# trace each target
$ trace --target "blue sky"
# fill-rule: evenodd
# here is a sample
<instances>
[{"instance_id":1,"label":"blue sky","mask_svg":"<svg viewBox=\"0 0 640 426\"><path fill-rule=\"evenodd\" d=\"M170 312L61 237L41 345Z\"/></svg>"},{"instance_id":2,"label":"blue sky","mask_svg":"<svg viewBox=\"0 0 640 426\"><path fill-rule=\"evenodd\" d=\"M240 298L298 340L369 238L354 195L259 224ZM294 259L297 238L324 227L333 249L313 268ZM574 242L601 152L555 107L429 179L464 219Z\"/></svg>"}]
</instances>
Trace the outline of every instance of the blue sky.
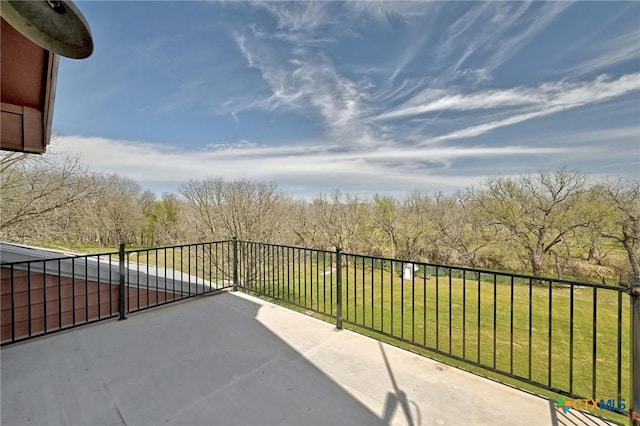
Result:
<instances>
[{"instance_id":1,"label":"blue sky","mask_svg":"<svg viewBox=\"0 0 640 426\"><path fill-rule=\"evenodd\" d=\"M181 2L76 2L92 27L95 49L93 56L80 61L63 58L60 64L53 126L58 135L53 150L76 155L94 171L124 175L157 192L176 191L181 183L210 176L273 182L292 195L309 196L338 189L367 196L374 193L397 195L415 189L449 193L495 175L507 176L562 167L581 170L590 175L640 177L640 2Z\"/></svg>"}]
</instances>

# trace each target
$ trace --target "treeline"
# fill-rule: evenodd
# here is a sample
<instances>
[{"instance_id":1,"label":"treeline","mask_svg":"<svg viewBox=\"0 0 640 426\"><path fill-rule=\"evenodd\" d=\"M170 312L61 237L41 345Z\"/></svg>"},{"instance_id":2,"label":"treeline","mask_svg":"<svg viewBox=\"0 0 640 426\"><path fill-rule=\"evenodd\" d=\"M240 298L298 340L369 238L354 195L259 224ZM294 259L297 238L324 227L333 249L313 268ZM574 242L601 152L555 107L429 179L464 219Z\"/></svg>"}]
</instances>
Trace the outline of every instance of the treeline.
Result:
<instances>
[{"instance_id":1,"label":"treeline","mask_svg":"<svg viewBox=\"0 0 640 426\"><path fill-rule=\"evenodd\" d=\"M6 241L44 245L85 245L115 246L122 241L143 247L228 239L236 235L239 239L332 249L338 247L350 252L398 258L564 277L594 278L612 283L640 276L640 179L590 181L582 172L563 169L513 177L490 177L479 187L470 187L453 195L417 190L399 198L382 195L364 198L338 191L319 195L311 200L295 199L279 190L275 184L243 180L229 181L219 178L193 180L183 185L176 194L166 193L159 197L126 177L92 173L75 160L54 155L32 156L5 153L0 159L2 210L0 217L0 238Z\"/></svg>"}]
</instances>

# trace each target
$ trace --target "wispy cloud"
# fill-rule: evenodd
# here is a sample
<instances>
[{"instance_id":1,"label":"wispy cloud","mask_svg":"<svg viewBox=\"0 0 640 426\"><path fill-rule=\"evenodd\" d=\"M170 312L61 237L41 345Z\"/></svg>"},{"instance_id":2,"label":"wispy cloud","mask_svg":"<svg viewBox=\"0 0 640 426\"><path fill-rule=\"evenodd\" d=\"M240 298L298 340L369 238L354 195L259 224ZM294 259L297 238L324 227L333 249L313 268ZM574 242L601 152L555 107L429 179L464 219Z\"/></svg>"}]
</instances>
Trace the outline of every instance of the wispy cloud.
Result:
<instances>
[{"instance_id":1,"label":"wispy cloud","mask_svg":"<svg viewBox=\"0 0 640 426\"><path fill-rule=\"evenodd\" d=\"M457 130L429 139L426 143L432 143L455 139L475 137L498 128L512 125L536 118L546 116L593 103L602 102L640 90L640 72L623 76L614 80L605 75L600 76L592 81L574 83L562 82L546 83L534 88L514 88L502 90L492 90L467 94L450 94L439 91L427 90L417 95L405 104L393 110L378 115L375 119L380 121L402 119L440 111L471 111L509 108L507 117L496 120L489 117L484 123ZM420 105L420 101L427 99L427 103ZM503 110L500 115L505 115Z\"/></svg>"},{"instance_id":2,"label":"wispy cloud","mask_svg":"<svg viewBox=\"0 0 640 426\"><path fill-rule=\"evenodd\" d=\"M335 19L330 14L326 3L322 2L295 2L291 3L285 2L278 2L265 1L254 3L255 6L263 8L269 12L277 20L277 28L285 31L288 33L313 33L325 26Z\"/></svg>"},{"instance_id":3,"label":"wispy cloud","mask_svg":"<svg viewBox=\"0 0 640 426\"><path fill-rule=\"evenodd\" d=\"M554 2L542 3L536 4L541 8L534 13L525 14L529 9L528 4L523 3L521 7L512 14L506 13L502 16L496 17L493 22L498 23L505 21L509 23L505 27L500 39L492 41L496 48L493 54L484 66L487 69L492 70L497 68L519 51L543 30L555 20L568 8L573 4L569 1ZM519 28L524 29L510 37L506 37L504 33L510 29L510 25L519 24ZM524 19L525 15L528 19Z\"/></svg>"},{"instance_id":4,"label":"wispy cloud","mask_svg":"<svg viewBox=\"0 0 640 426\"><path fill-rule=\"evenodd\" d=\"M640 141L640 127L628 126L624 127L609 128L594 130L573 132L569 134L561 134L552 139L559 141L563 141L567 146L574 144L599 146L604 149L609 149L611 141L622 141L628 143L636 143L639 155L640 153L640 144L637 143Z\"/></svg>"},{"instance_id":5,"label":"wispy cloud","mask_svg":"<svg viewBox=\"0 0 640 426\"><path fill-rule=\"evenodd\" d=\"M412 29L413 39L408 45L404 47L403 52L399 60L394 66L393 72L389 78L389 82L393 82L396 78L404 69L407 65L424 52L424 46L431 36L431 29L433 22L438 18L438 10L439 4L436 2L427 3L428 7L423 8L417 16L422 17L426 15L427 19L422 20L418 23L411 24Z\"/></svg>"},{"instance_id":6,"label":"wispy cloud","mask_svg":"<svg viewBox=\"0 0 640 426\"><path fill-rule=\"evenodd\" d=\"M269 97L257 100L246 106L247 109L281 110L292 109L308 114L317 114L322 118L328 134L334 139L340 139L355 144L370 144L375 138L369 127L362 119L365 114L366 106L363 101L364 91L367 81L352 81L338 73L328 58L321 52L311 51L299 44L298 40L290 40L290 47L275 52L264 45L258 37L236 34L236 41L249 66L257 68L261 73L263 79L269 86L272 92ZM321 25L322 19L315 17L310 29L298 22L298 14L283 13L287 8L269 6L278 18L279 26L295 28L300 31L312 31L315 26ZM314 9L314 13L322 18L323 14Z\"/></svg>"},{"instance_id":7,"label":"wispy cloud","mask_svg":"<svg viewBox=\"0 0 640 426\"><path fill-rule=\"evenodd\" d=\"M420 94L417 99L413 99L405 105L398 108L381 114L375 118L379 120L388 120L416 116L431 112L451 110L456 111L466 111L484 109L491 109L536 104L541 101L534 91L530 91L518 89L510 89L508 90L490 90L467 94L448 94L447 91L437 90L439 91L428 90ZM429 100L425 105L417 105L419 99L425 99L433 98L438 95L442 96L435 99Z\"/></svg>"},{"instance_id":8,"label":"wispy cloud","mask_svg":"<svg viewBox=\"0 0 640 426\"><path fill-rule=\"evenodd\" d=\"M389 78L390 83L394 81L400 72L415 58L418 53L422 50L423 46L429 37L429 32L425 31L409 46L408 46L400 59L399 63L396 65L394 70L392 74Z\"/></svg>"},{"instance_id":9,"label":"wispy cloud","mask_svg":"<svg viewBox=\"0 0 640 426\"><path fill-rule=\"evenodd\" d=\"M235 34L235 38L238 46L243 55L247 61L248 67L256 67L257 62L254 57L253 53L249 50L247 48L245 44L245 39L246 39L244 34Z\"/></svg>"},{"instance_id":10,"label":"wispy cloud","mask_svg":"<svg viewBox=\"0 0 640 426\"><path fill-rule=\"evenodd\" d=\"M256 180L274 180L285 186L294 185L298 182L309 182L301 190L303 195L326 189L327 183L353 190L365 181L370 188L394 186L399 191L407 185L419 186L433 183L437 178L440 189L451 189L466 185L473 176L451 173L448 169L453 163L467 159L525 158L534 155L544 156L563 152L563 148L514 146L500 148L487 146L422 148L418 147L403 149L380 148L364 152L354 152L324 143L272 146L259 145L245 141L235 144L221 144L203 149L185 149L178 146L163 146L149 143L92 137L62 136L55 141L54 150L79 155L82 162L90 166L93 171L120 174L142 182L164 184L174 187L193 178L202 178L213 175L222 176L228 179L246 178Z\"/></svg>"},{"instance_id":11,"label":"wispy cloud","mask_svg":"<svg viewBox=\"0 0 640 426\"><path fill-rule=\"evenodd\" d=\"M486 41L490 35L486 34L481 36L482 40L473 41L474 37L470 37L467 32L480 20L480 18L488 12L492 6L490 2L479 2L469 9L460 17L451 23L447 31L447 37L442 43L437 53L440 59L450 55L464 42L465 46L469 42L475 43L466 50L467 54L463 55L463 61L470 52L475 50L481 42ZM462 62L459 59L458 63Z\"/></svg>"},{"instance_id":12,"label":"wispy cloud","mask_svg":"<svg viewBox=\"0 0 640 426\"><path fill-rule=\"evenodd\" d=\"M581 105L580 101L566 102L576 90L558 83L558 88L548 85L534 89L520 88L482 91L468 94L452 93L450 88L434 88L428 80L406 81L373 94L367 80L354 81L338 73L328 56L321 51L310 49L307 40L338 21L328 11L332 4L320 3L291 4L266 2L257 4L274 17L278 28L293 36L287 39L288 47L280 46L277 53L264 43L264 31L253 24L250 32L235 34L237 44L249 66L258 69L271 90L271 95L253 102L245 107L269 110L293 109L306 114L318 114L324 122L327 134L334 141L340 140L349 145L386 146L404 142L391 134L394 129L380 123L389 120L419 116L432 112L452 110L465 111L512 107L518 107L509 116L489 117L479 124L432 137L431 142L478 136L488 131ZM568 7L570 3L540 5L530 3L476 3L449 27L447 37L438 54L443 57L457 54L459 45L467 46L453 67L449 69L449 79L463 77L477 81L487 80L490 73L526 44ZM391 84L405 66L416 57L429 36L429 31L423 31L405 50L390 77ZM385 23L394 16L403 16L398 11L391 8L389 4L357 4L356 10ZM478 50L489 53L481 70L464 68L467 57ZM388 108L389 102L409 97L403 104L392 109ZM567 89L574 91L565 97L557 92ZM387 110L381 114L374 112L380 109ZM422 7L421 13L425 13L428 8ZM434 20L441 15L434 13Z\"/></svg>"},{"instance_id":13,"label":"wispy cloud","mask_svg":"<svg viewBox=\"0 0 640 426\"><path fill-rule=\"evenodd\" d=\"M494 71L529 43L543 30L563 13L572 3L567 1L547 3L526 1L527 2L477 2L450 24L446 31L446 36L436 53L437 63L446 64L437 78L443 85L454 80L465 74L473 78L481 77L485 80L489 79ZM482 74L470 73L480 59Z\"/></svg>"},{"instance_id":14,"label":"wispy cloud","mask_svg":"<svg viewBox=\"0 0 640 426\"><path fill-rule=\"evenodd\" d=\"M584 75L610 68L621 63L640 60L640 28L635 28L627 32L622 34L612 39L595 43L593 56L585 60L579 62L564 71L576 75Z\"/></svg>"}]
</instances>

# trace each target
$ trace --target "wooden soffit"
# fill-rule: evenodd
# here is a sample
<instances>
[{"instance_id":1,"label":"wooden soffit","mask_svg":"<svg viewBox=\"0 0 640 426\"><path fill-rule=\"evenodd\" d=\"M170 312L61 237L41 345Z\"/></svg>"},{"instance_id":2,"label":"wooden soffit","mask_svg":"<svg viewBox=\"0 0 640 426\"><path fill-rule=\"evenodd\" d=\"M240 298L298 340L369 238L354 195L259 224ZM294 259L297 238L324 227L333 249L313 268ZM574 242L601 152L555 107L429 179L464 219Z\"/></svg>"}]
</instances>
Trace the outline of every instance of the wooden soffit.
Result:
<instances>
[{"instance_id":1,"label":"wooden soffit","mask_svg":"<svg viewBox=\"0 0 640 426\"><path fill-rule=\"evenodd\" d=\"M44 153L50 139L58 64L57 55L35 44L18 32L1 17L0 50L0 149L4 150L37 153Z\"/></svg>"}]
</instances>

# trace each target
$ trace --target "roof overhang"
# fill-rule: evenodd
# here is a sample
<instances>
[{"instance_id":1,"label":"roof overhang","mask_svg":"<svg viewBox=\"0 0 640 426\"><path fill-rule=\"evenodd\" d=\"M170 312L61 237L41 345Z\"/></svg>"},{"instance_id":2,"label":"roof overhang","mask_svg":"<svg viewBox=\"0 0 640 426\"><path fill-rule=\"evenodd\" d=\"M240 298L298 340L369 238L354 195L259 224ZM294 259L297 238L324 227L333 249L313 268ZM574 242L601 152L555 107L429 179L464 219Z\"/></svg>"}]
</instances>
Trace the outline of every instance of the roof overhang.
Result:
<instances>
[{"instance_id":1,"label":"roof overhang","mask_svg":"<svg viewBox=\"0 0 640 426\"><path fill-rule=\"evenodd\" d=\"M58 67L58 56L32 42L7 23L1 17L0 49L0 112L0 149L5 150L35 153L44 153L50 140Z\"/></svg>"}]
</instances>

